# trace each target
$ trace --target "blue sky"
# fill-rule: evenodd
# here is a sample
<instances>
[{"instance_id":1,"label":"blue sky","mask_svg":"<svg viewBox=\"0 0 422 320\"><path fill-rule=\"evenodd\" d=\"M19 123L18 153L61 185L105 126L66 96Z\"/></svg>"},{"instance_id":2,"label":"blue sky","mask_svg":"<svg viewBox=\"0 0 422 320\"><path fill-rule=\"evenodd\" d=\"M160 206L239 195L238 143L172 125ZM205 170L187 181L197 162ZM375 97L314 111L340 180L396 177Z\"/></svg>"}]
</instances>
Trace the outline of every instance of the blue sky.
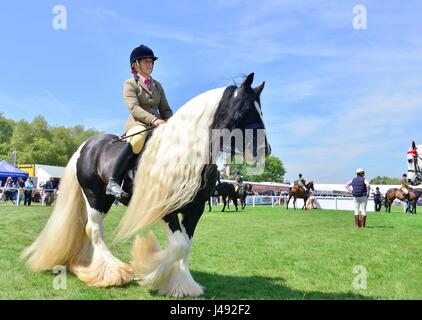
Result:
<instances>
[{"instance_id":1,"label":"blue sky","mask_svg":"<svg viewBox=\"0 0 422 320\"><path fill-rule=\"evenodd\" d=\"M121 133L128 114L122 95L122 84L129 76L129 54L134 47L142 43L152 47L158 57L153 76L163 84L170 104L175 111L194 96L210 89L230 85L244 74L254 71L256 84L266 80L266 87L262 95L262 106L273 154L282 159L287 170L286 179L293 180L301 171L306 179L321 183L343 183L353 176L357 167L364 167L369 178L379 175L400 176L406 169L406 152L412 140L422 144L422 36L422 1L408 1L313 1L307 0L261 1L91 1L29 1L2 2L0 14L1 51L0 68L0 110L7 118L32 120L36 115L43 115L50 124L70 126L78 124L108 132ZM356 30L353 26L353 7L360 4L367 8L367 30ZM67 10L67 30L53 29L53 8L63 4Z\"/></svg>"}]
</instances>

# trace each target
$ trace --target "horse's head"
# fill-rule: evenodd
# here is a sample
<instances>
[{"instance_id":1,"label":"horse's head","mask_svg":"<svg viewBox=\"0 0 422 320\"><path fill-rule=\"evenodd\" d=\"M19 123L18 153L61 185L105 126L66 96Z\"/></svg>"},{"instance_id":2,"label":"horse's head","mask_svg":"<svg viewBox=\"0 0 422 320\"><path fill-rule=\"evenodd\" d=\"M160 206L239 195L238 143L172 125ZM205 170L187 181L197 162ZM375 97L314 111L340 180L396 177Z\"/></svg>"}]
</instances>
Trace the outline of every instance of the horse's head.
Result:
<instances>
[{"instance_id":1,"label":"horse's head","mask_svg":"<svg viewBox=\"0 0 422 320\"><path fill-rule=\"evenodd\" d=\"M250 184L245 184L243 187L245 193L248 194L252 194L252 185Z\"/></svg>"},{"instance_id":2,"label":"horse's head","mask_svg":"<svg viewBox=\"0 0 422 320\"><path fill-rule=\"evenodd\" d=\"M422 173L420 167L421 163L418 163L418 160L422 158L418 155L418 149L414 141L413 140L412 144L407 153L408 175L408 177L410 181L413 185L417 184L417 180L422 181Z\"/></svg>"},{"instance_id":3,"label":"horse's head","mask_svg":"<svg viewBox=\"0 0 422 320\"><path fill-rule=\"evenodd\" d=\"M233 155L242 153L247 161L255 160L259 161L270 155L271 149L267 139L262 115L260 96L266 82L253 89L252 85L254 74L250 73L246 78L242 84L238 87L234 86L227 87L221 100L212 125L213 133L213 143L218 143L219 150L229 152Z\"/></svg>"},{"instance_id":4,"label":"horse's head","mask_svg":"<svg viewBox=\"0 0 422 320\"><path fill-rule=\"evenodd\" d=\"M306 188L309 190L315 191L314 188L314 186L313 181L311 181L306 184Z\"/></svg>"}]
</instances>

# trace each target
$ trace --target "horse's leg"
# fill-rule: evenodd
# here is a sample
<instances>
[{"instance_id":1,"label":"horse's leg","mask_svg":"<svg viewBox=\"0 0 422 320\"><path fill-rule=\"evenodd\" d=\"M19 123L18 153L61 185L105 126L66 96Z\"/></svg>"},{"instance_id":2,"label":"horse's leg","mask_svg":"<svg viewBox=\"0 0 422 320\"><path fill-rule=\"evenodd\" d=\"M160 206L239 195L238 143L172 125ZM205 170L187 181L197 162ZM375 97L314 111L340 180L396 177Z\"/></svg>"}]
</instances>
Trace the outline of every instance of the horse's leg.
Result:
<instances>
[{"instance_id":1,"label":"horse's leg","mask_svg":"<svg viewBox=\"0 0 422 320\"><path fill-rule=\"evenodd\" d=\"M211 205L212 197L210 197L208 202L209 206L209 213L211 210Z\"/></svg>"},{"instance_id":2,"label":"horse's leg","mask_svg":"<svg viewBox=\"0 0 422 320\"><path fill-rule=\"evenodd\" d=\"M286 209L288 210L288 206L291 198L293 196L289 195L286 205Z\"/></svg>"},{"instance_id":3,"label":"horse's leg","mask_svg":"<svg viewBox=\"0 0 422 320\"><path fill-rule=\"evenodd\" d=\"M158 290L160 294L179 297L192 294L189 292L185 292L182 287L184 283L179 277L178 270L180 262L188 253L190 246L186 237L182 232L177 212L173 212L163 218L163 224L168 236L168 248L161 250L158 242L152 230L146 239L139 237L136 238L132 253L133 258L132 265L134 271L134 275L140 280L140 284L145 285L154 290ZM206 203L204 201L202 211Z\"/></svg>"},{"instance_id":4,"label":"horse's leg","mask_svg":"<svg viewBox=\"0 0 422 320\"><path fill-rule=\"evenodd\" d=\"M181 228L184 240L185 238L184 246L180 248L180 252L175 258L175 262L173 263L171 271L166 280L159 289L160 294L177 297L192 296L198 296L203 294L203 287L194 280L190 272L188 264L189 255L191 248L194 231L199 220L203 212L205 204L205 202L195 201L182 210L183 218Z\"/></svg>"},{"instance_id":5,"label":"horse's leg","mask_svg":"<svg viewBox=\"0 0 422 320\"><path fill-rule=\"evenodd\" d=\"M223 195L222 197L223 203L223 210L222 208L221 212L224 212L226 205L226 200L227 196Z\"/></svg>"},{"instance_id":6,"label":"horse's leg","mask_svg":"<svg viewBox=\"0 0 422 320\"><path fill-rule=\"evenodd\" d=\"M70 267L71 271L77 275L79 279L91 286L100 286L100 287L124 285L133 279L132 271L129 265L122 262L117 258L113 256L106 244L104 238L104 232L103 221L105 214L109 209L113 201L107 200L103 197L94 200L91 193L88 193L88 198L84 196L86 204L87 214L88 219L85 230L88 237L83 248L72 263Z\"/></svg>"},{"instance_id":7,"label":"horse's leg","mask_svg":"<svg viewBox=\"0 0 422 320\"><path fill-rule=\"evenodd\" d=\"M232 195L231 198L235 206L236 212L238 211L238 206L237 199L236 195Z\"/></svg>"},{"instance_id":8,"label":"horse's leg","mask_svg":"<svg viewBox=\"0 0 422 320\"><path fill-rule=\"evenodd\" d=\"M293 197L294 199L293 200L294 210L296 210L296 199L297 199L295 195Z\"/></svg>"},{"instance_id":9,"label":"horse's leg","mask_svg":"<svg viewBox=\"0 0 422 320\"><path fill-rule=\"evenodd\" d=\"M83 248L71 265L70 270L77 275L80 280L91 286L110 286L123 284L132 279L129 268L111 254L104 241L104 233L103 220L106 215L92 208L87 208L87 214L88 220L85 229L88 238ZM125 272L123 272L123 276L120 276L120 269L128 271L127 281L123 281Z\"/></svg>"},{"instance_id":10,"label":"horse's leg","mask_svg":"<svg viewBox=\"0 0 422 320\"><path fill-rule=\"evenodd\" d=\"M304 210L305 209L306 211L306 204L307 198L308 197L304 196L304 206L303 204L302 210Z\"/></svg>"}]
</instances>

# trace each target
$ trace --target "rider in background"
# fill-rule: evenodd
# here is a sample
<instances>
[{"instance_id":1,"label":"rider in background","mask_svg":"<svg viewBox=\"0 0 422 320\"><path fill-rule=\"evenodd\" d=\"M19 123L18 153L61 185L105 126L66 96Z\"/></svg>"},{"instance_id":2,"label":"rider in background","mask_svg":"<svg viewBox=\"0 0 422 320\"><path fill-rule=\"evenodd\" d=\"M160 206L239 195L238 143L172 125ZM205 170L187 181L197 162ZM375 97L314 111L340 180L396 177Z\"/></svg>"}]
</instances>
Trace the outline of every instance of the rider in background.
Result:
<instances>
[{"instance_id":1,"label":"rider in background","mask_svg":"<svg viewBox=\"0 0 422 320\"><path fill-rule=\"evenodd\" d=\"M306 182L304 178L303 178L301 173L300 172L299 177L297 181L297 186L302 188L304 191L307 196L308 191L306 187Z\"/></svg>"},{"instance_id":2,"label":"rider in background","mask_svg":"<svg viewBox=\"0 0 422 320\"><path fill-rule=\"evenodd\" d=\"M217 185L221 184L221 174L219 170L218 169L217 167L217 177L216 182L217 180Z\"/></svg>"},{"instance_id":3,"label":"rider in background","mask_svg":"<svg viewBox=\"0 0 422 320\"><path fill-rule=\"evenodd\" d=\"M412 191L412 189L409 185L409 180L408 182L407 174L403 174L402 177L401 186L401 190L403 194L404 200L406 204L406 214L408 211L409 213L412 208L411 209L410 195L410 191Z\"/></svg>"},{"instance_id":4,"label":"rider in background","mask_svg":"<svg viewBox=\"0 0 422 320\"><path fill-rule=\"evenodd\" d=\"M124 98L130 114L125 126L125 135L128 136L149 128L158 127L166 122L173 114L171 109L167 101L162 85L156 80L151 77L155 61L158 59L150 48L144 45L140 45L133 50L130 56L130 62L133 78L125 81L124 86ZM129 195L121 189L121 183L124 176L133 162L141 152L147 138L153 132L150 130L125 139L126 143L117 157L106 190L106 194L110 194L117 198L126 197Z\"/></svg>"},{"instance_id":5,"label":"rider in background","mask_svg":"<svg viewBox=\"0 0 422 320\"><path fill-rule=\"evenodd\" d=\"M407 174L403 174L402 176L401 185L401 191L403 192L404 200L407 201L409 200L409 185L408 181Z\"/></svg>"},{"instance_id":6,"label":"rider in background","mask_svg":"<svg viewBox=\"0 0 422 320\"><path fill-rule=\"evenodd\" d=\"M241 175L239 170L237 170L235 180L235 191L236 193L239 189L239 188L243 183L243 179Z\"/></svg>"}]
</instances>

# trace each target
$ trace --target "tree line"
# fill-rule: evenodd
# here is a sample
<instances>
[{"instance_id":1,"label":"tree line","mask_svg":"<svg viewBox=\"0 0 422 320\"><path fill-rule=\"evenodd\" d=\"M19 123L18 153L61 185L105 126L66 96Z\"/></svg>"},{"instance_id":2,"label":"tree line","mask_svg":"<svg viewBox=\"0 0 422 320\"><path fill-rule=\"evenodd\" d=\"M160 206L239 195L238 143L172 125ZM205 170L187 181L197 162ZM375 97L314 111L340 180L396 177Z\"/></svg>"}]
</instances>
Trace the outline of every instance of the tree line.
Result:
<instances>
[{"instance_id":1,"label":"tree line","mask_svg":"<svg viewBox=\"0 0 422 320\"><path fill-rule=\"evenodd\" d=\"M12 163L12 151L16 148L16 164L32 164L36 163L40 164L60 166L65 166L72 155L76 151L80 144L89 137L101 133L92 129L85 129L84 126L78 125L72 127L56 126L49 125L45 118L41 116L37 116L30 122L23 120L16 121L5 118L0 112L0 160L5 160Z\"/></svg>"},{"instance_id":2,"label":"tree line","mask_svg":"<svg viewBox=\"0 0 422 320\"><path fill-rule=\"evenodd\" d=\"M385 176L378 176L376 177L371 179L369 183L371 184L378 185L397 185L401 184L401 180L400 178L396 178Z\"/></svg>"}]
</instances>

